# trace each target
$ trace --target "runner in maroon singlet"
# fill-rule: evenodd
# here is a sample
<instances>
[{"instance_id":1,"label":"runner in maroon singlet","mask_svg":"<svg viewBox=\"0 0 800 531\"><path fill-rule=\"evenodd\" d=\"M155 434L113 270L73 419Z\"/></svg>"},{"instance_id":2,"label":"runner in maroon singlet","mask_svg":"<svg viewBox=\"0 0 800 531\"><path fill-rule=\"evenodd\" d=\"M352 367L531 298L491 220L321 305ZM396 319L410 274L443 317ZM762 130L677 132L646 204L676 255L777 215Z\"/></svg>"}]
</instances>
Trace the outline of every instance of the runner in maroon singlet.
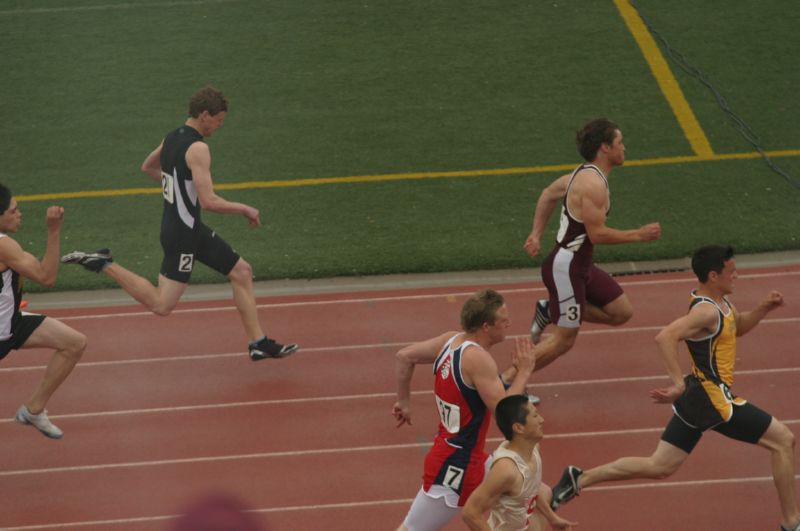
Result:
<instances>
[{"instance_id":1,"label":"runner in maroon singlet","mask_svg":"<svg viewBox=\"0 0 800 531\"><path fill-rule=\"evenodd\" d=\"M624 163L625 149L621 132L615 122L602 118L591 121L577 133L577 146L586 162L569 174L563 175L542 191L536 206L532 230L523 247L531 257L538 255L541 245L540 240L549 219L558 202L562 200L562 209L555 247L542 264L542 277L550 297L537 302L531 333L532 340L538 344L536 350L536 368L541 369L572 348L583 320L617 326L626 322L632 316L632 305L617 282L608 274L595 266L592 261L594 244L614 244L657 240L660 236L660 224L652 223L630 230L617 230L605 225L610 206L610 197L607 177L613 168ZM539 344L542 329L551 322L556 325L552 334Z\"/></svg>"}]
</instances>

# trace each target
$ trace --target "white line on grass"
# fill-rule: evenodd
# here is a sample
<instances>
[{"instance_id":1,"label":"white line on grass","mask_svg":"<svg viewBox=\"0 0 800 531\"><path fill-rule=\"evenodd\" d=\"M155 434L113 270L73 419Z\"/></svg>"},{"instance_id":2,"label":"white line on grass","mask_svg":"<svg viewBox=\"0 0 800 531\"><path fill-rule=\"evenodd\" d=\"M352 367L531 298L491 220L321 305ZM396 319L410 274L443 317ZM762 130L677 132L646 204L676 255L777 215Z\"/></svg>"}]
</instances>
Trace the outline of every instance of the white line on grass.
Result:
<instances>
[{"instance_id":1,"label":"white line on grass","mask_svg":"<svg viewBox=\"0 0 800 531\"><path fill-rule=\"evenodd\" d=\"M96 11L118 9L124 9L178 7L208 4L229 3L241 1L242 0L185 0L183 1L149 2L137 2L113 4L106 4L87 6L66 6L60 7L26 8L10 9L0 10L0 15L14 15L43 14L73 12Z\"/></svg>"}]
</instances>

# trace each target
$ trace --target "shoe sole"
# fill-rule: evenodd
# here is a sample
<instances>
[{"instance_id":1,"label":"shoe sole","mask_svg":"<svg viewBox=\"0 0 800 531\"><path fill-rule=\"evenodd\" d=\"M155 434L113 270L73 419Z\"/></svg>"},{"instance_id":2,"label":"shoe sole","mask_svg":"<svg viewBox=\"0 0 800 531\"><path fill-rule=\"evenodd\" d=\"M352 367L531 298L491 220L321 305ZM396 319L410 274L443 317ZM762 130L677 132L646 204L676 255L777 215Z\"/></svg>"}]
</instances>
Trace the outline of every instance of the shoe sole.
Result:
<instances>
[{"instance_id":1,"label":"shoe sole","mask_svg":"<svg viewBox=\"0 0 800 531\"><path fill-rule=\"evenodd\" d=\"M252 361L260 361L266 359L283 359L298 351L299 349L299 345L293 345L287 350L282 352L275 356L265 354L262 356L254 356L251 352L250 357Z\"/></svg>"}]
</instances>

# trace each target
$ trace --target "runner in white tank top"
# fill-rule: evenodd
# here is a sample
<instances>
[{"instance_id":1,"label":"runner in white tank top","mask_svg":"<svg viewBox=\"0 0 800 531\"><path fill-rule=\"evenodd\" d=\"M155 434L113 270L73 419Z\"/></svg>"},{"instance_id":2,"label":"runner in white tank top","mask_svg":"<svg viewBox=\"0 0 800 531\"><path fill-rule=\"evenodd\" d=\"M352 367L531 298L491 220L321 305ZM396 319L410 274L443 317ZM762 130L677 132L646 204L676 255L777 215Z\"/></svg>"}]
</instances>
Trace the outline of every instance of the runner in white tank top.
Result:
<instances>
[{"instance_id":1,"label":"runner in white tank top","mask_svg":"<svg viewBox=\"0 0 800 531\"><path fill-rule=\"evenodd\" d=\"M533 467L519 454L508 448L509 442L504 440L492 456L492 467L502 459L511 459L522 477L522 489L517 495L507 494L501 495L491 510L489 518L489 525L493 531L518 531L526 529L529 523L529 516L534 510L536 502L536 495L542 480L541 459L537 444L530 457Z\"/></svg>"},{"instance_id":2,"label":"runner in white tank top","mask_svg":"<svg viewBox=\"0 0 800 531\"><path fill-rule=\"evenodd\" d=\"M543 437L543 419L526 395L512 395L501 400L494 411L498 427L506 439L493 454L491 464L483 482L471 495L464 506L462 516L469 529L476 531L543 531L549 528L570 530L575 524L555 514L550 507L551 489L542 482L542 465L538 446ZM488 521L483 518L488 510L490 514Z\"/></svg>"}]
</instances>

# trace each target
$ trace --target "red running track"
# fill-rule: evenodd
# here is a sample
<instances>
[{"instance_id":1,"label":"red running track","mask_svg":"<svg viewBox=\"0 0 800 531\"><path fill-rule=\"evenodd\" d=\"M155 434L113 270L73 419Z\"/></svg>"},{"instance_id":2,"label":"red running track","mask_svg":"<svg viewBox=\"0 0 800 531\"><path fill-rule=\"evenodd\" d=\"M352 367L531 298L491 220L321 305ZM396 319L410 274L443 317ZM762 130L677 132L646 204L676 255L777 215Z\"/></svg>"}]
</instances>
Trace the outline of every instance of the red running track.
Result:
<instances>
[{"instance_id":1,"label":"red running track","mask_svg":"<svg viewBox=\"0 0 800 531\"><path fill-rule=\"evenodd\" d=\"M49 354L44 351L13 352L0 366L0 411L6 412L0 423L0 527L11 529L168 530L171 518L189 501L214 490L238 495L271 530L393 530L401 521L419 487L423 456L437 425L430 373L422 367L414 376L413 426L397 429L389 412L394 401L393 353L402 345L457 328L460 303L478 286L280 297L259 300L261 318L274 336L302 343L303 349L292 358L251 363L242 350L242 334L237 314L228 301L184 304L167 319L146 314L137 307L47 311L89 336L85 358L47 406L53 419L66 433L62 441L51 441L9 418L40 379ZM635 306L635 317L621 329L585 326L573 351L531 378L531 389L542 397L547 437L543 444L545 482L554 483L567 463L588 467L625 455L650 454L671 411L650 402L646 391L667 381L652 340L658 328L685 311L693 281L688 273L623 277L619 279ZM768 451L708 434L680 472L666 481L614 483L589 489L561 511L581 524L581 530L757 530L778 528L780 513L771 480ZM800 266L741 271L733 302L746 311L772 288L782 290L788 305L770 315L755 331L740 340L735 391L798 429L800 406L792 391L800 378L794 338L800 316ZM505 294L513 317L511 335L525 335L534 300L544 294L540 283L493 286ZM508 365L511 341L495 351L500 367ZM488 449L498 444L498 431L492 428ZM447 530L463 529L456 521Z\"/></svg>"}]
</instances>

